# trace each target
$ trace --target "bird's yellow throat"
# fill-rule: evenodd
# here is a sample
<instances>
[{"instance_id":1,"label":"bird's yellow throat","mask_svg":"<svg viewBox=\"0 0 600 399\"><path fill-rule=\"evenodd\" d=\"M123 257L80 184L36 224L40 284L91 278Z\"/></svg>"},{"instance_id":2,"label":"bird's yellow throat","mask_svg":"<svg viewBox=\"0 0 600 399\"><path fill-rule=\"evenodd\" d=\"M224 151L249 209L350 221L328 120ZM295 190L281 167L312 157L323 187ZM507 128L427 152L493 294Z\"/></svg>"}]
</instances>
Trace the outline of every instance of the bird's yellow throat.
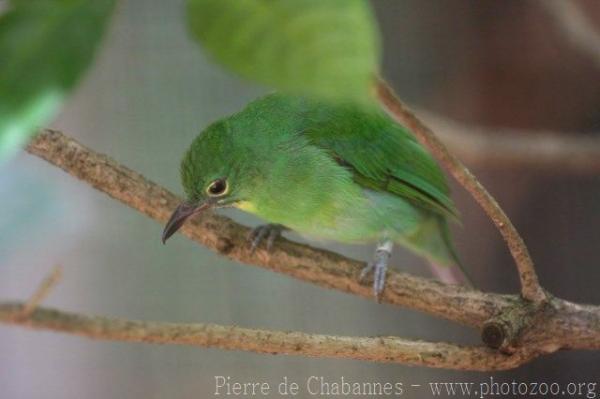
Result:
<instances>
[{"instance_id":1,"label":"bird's yellow throat","mask_svg":"<svg viewBox=\"0 0 600 399\"><path fill-rule=\"evenodd\" d=\"M235 207L244 211L253 213L256 211L256 207L255 206L252 202L248 201L240 201L235 203Z\"/></svg>"}]
</instances>

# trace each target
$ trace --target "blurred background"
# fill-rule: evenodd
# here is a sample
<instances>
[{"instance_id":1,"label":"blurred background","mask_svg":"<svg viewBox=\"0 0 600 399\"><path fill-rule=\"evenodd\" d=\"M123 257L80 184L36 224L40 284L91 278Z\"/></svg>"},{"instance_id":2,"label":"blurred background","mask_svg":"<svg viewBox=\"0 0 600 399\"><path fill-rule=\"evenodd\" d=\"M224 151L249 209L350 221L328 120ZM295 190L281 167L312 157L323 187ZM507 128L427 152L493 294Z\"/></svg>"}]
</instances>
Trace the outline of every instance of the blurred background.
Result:
<instances>
[{"instance_id":1,"label":"blurred background","mask_svg":"<svg viewBox=\"0 0 600 399\"><path fill-rule=\"evenodd\" d=\"M74 311L127 318L179 322L210 322L262 328L345 335L397 335L409 338L478 343L478 333L433 317L320 288L257 268L235 264L177 235L166 247L160 243L161 226L34 157L23 153L0 170L0 299L26 299L55 263L64 266L64 278L44 304ZM539 1L507 0L501 2L392 0L372 1L384 39L383 73L407 103L469 125L549 130L568 135L600 134L600 63L571 44ZM181 193L178 170L181 156L193 138L211 121L236 111L267 90L239 79L213 64L187 35L183 22L183 1L129 0L121 1L95 62L52 125L94 149L107 154L174 192ZM301 382L313 375L335 380L402 382L406 385L445 381L495 381L600 382L600 352L563 352L538 359L516 370L497 373L461 372L351 361L263 355L198 348L92 341L76 337L0 325L0 398L199 398L213 395L215 375L230 376L239 381L266 381L276 385L283 376ZM505 209L529 245L543 285L554 294L573 301L600 304L600 177L596 171L571 173L559 167L536 170L480 163L469 165ZM458 250L480 289L508 293L518 292L518 281L513 263L498 233L471 198L454 183L454 197L463 216L463 227L454 228ZM398 248L392 259L394 267L423 276L428 273L422 262ZM572 1L600 31L600 1ZM329 248L363 260L371 258L372 248L325 245ZM404 397L427 398L432 394L425 388L406 391ZM238 212L227 213L247 225L259 222Z\"/></svg>"}]
</instances>

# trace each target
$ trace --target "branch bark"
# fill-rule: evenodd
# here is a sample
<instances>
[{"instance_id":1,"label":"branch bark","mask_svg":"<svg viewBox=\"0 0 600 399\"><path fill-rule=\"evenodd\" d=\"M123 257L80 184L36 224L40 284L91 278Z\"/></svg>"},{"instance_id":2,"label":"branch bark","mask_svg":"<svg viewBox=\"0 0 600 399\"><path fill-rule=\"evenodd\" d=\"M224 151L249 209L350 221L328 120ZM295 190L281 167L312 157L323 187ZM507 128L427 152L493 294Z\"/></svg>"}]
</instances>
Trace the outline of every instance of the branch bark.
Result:
<instances>
[{"instance_id":1,"label":"branch bark","mask_svg":"<svg viewBox=\"0 0 600 399\"><path fill-rule=\"evenodd\" d=\"M524 298L533 302L540 303L546 300L546 295L539 283L533 261L523 240L510 220L495 200L468 169L453 155L428 127L421 122L399 99L392 90L383 80L379 80L377 87L377 95L381 105L399 124L409 129L416 137L472 196L484 210L498 229L506 242L517 266L521 283L521 293Z\"/></svg>"}]
</instances>

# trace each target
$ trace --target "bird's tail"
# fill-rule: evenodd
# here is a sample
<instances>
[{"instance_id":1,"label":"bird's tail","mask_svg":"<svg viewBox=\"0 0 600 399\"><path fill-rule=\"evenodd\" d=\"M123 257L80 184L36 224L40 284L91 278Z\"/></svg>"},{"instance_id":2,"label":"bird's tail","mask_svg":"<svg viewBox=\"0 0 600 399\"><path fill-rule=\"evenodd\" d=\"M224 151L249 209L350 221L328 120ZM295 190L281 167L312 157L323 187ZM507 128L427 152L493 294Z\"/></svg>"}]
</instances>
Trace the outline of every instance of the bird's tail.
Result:
<instances>
[{"instance_id":1,"label":"bird's tail","mask_svg":"<svg viewBox=\"0 0 600 399\"><path fill-rule=\"evenodd\" d=\"M465 271L463 267L459 266L459 264L450 266L442 265L430 260L428 263L430 269L433 276L444 283L458 285L464 285L469 287L473 287L472 281L468 274Z\"/></svg>"},{"instance_id":2,"label":"bird's tail","mask_svg":"<svg viewBox=\"0 0 600 399\"><path fill-rule=\"evenodd\" d=\"M447 221L444 219L440 218L439 225L440 234L445 243L453 261L449 268L442 266L441 269L447 269L443 271L458 281L456 283L472 287L474 286L472 278L459 257L453 245ZM430 261L432 271L435 276L435 269L439 270L440 266ZM441 281L445 281L442 277Z\"/></svg>"},{"instance_id":3,"label":"bird's tail","mask_svg":"<svg viewBox=\"0 0 600 399\"><path fill-rule=\"evenodd\" d=\"M469 274L459 258L453 246L447 221L441 216L430 217L430 219L421 225L419 231L408 238L410 246L417 252L426 257L433 275L437 278L449 284L457 284L473 286L472 280Z\"/></svg>"}]
</instances>

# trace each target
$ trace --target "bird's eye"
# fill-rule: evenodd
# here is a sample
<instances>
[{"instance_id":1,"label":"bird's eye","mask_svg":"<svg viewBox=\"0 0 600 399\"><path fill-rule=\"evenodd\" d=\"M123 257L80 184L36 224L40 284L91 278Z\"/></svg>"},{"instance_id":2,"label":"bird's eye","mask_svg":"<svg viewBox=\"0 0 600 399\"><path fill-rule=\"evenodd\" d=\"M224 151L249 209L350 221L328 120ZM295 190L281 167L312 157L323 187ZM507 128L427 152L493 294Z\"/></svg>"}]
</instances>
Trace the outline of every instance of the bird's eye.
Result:
<instances>
[{"instance_id":1,"label":"bird's eye","mask_svg":"<svg viewBox=\"0 0 600 399\"><path fill-rule=\"evenodd\" d=\"M226 180L224 179L217 179L209 184L206 191L209 196L220 196L225 194L226 193L228 189L228 185Z\"/></svg>"}]
</instances>

